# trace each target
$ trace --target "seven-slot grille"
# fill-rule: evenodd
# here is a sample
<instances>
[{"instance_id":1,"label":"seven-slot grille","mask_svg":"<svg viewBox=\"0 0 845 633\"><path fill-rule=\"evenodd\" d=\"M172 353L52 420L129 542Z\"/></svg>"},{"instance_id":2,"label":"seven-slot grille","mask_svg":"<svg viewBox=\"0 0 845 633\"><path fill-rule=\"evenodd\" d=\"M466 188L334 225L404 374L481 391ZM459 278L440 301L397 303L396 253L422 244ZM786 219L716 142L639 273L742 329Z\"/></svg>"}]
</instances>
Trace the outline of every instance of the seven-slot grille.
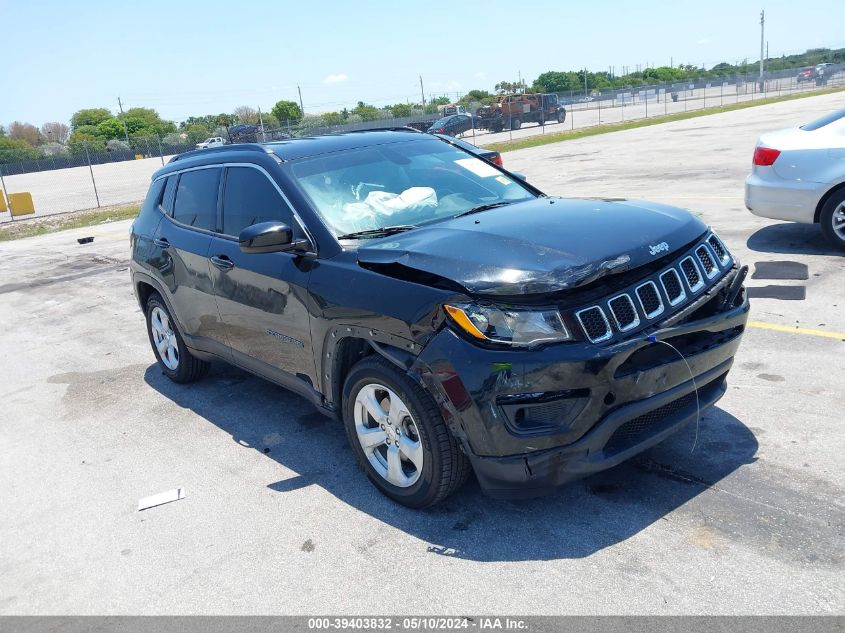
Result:
<instances>
[{"instance_id":1,"label":"seven-slot grille","mask_svg":"<svg viewBox=\"0 0 845 633\"><path fill-rule=\"evenodd\" d=\"M588 339L595 344L612 339L615 331L623 333L636 329L645 321L655 319L666 311L666 306L676 307L701 290L724 269L733 263L731 257L721 241L711 233L704 242L699 244L677 264L639 285L631 292L624 292L611 298L601 305L595 305L576 311L575 315Z\"/></svg>"}]
</instances>

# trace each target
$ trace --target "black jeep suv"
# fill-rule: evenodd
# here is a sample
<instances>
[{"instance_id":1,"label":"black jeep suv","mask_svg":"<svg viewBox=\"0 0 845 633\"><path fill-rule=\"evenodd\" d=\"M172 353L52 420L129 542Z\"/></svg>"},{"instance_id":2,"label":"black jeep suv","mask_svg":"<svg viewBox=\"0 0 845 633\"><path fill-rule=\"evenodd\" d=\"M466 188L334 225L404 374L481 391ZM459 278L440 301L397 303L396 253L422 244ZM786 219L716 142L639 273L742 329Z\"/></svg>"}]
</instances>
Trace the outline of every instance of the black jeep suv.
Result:
<instances>
[{"instance_id":1,"label":"black jeep suv","mask_svg":"<svg viewBox=\"0 0 845 633\"><path fill-rule=\"evenodd\" d=\"M439 502L461 485L471 467L484 490L497 497L537 495L569 481L610 467L655 444L698 416L722 396L750 309L742 286L744 275L721 240L698 219L683 210L647 202L551 198L509 172L431 135L406 131L369 131L269 143L232 145L179 155L156 173L132 232L132 283L146 320L151 345L163 372L177 383L202 378L211 360L224 360L290 389L344 424L353 452L370 479L386 496L417 508Z\"/></svg>"}]
</instances>

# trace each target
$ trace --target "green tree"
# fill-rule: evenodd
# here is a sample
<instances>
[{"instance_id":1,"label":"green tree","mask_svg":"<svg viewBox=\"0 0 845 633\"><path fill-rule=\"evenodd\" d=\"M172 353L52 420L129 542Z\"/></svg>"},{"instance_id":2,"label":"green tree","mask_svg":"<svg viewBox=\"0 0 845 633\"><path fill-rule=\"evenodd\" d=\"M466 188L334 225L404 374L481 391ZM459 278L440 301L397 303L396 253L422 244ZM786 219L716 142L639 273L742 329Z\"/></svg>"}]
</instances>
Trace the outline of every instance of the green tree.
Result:
<instances>
[{"instance_id":1,"label":"green tree","mask_svg":"<svg viewBox=\"0 0 845 633\"><path fill-rule=\"evenodd\" d=\"M186 133L188 137L188 141L195 144L202 141L211 136L211 130L205 124L196 122L190 125L184 129L184 133Z\"/></svg>"},{"instance_id":2,"label":"green tree","mask_svg":"<svg viewBox=\"0 0 845 633\"><path fill-rule=\"evenodd\" d=\"M359 116L362 121L370 121L377 120L382 117L382 115L379 109L369 104L359 101L356 107L352 110L352 114Z\"/></svg>"},{"instance_id":3,"label":"green tree","mask_svg":"<svg viewBox=\"0 0 845 633\"><path fill-rule=\"evenodd\" d=\"M0 137L0 164L17 162L22 161L35 160L40 157L40 152L24 140L5 137Z\"/></svg>"},{"instance_id":4,"label":"green tree","mask_svg":"<svg viewBox=\"0 0 845 633\"><path fill-rule=\"evenodd\" d=\"M345 118L341 112L327 112L320 115L324 122L328 126L340 125L345 122Z\"/></svg>"},{"instance_id":5,"label":"green tree","mask_svg":"<svg viewBox=\"0 0 845 633\"><path fill-rule=\"evenodd\" d=\"M303 117L303 112L299 105L295 101L280 100L275 104L271 110L271 114L277 119L277 121L283 124L288 121L293 122L300 121Z\"/></svg>"},{"instance_id":6,"label":"green tree","mask_svg":"<svg viewBox=\"0 0 845 633\"><path fill-rule=\"evenodd\" d=\"M490 94L487 90L470 90L469 92L461 97L458 102L466 107L477 104L487 105L495 101L495 96Z\"/></svg>"},{"instance_id":7,"label":"green tree","mask_svg":"<svg viewBox=\"0 0 845 633\"><path fill-rule=\"evenodd\" d=\"M414 112L415 106L405 103L400 103L390 106L390 108L394 117L408 117L412 116Z\"/></svg>"},{"instance_id":8,"label":"green tree","mask_svg":"<svg viewBox=\"0 0 845 633\"><path fill-rule=\"evenodd\" d=\"M125 113L121 114L118 118L125 121L130 135L164 135L176 131L176 125L171 121L162 120L160 116L154 109L138 107L128 109Z\"/></svg>"},{"instance_id":9,"label":"green tree","mask_svg":"<svg viewBox=\"0 0 845 633\"><path fill-rule=\"evenodd\" d=\"M82 109L73 114L71 118L71 128L74 130L82 126L95 126L104 121L113 117L112 113L106 108L93 108L89 109Z\"/></svg>"},{"instance_id":10,"label":"green tree","mask_svg":"<svg viewBox=\"0 0 845 633\"><path fill-rule=\"evenodd\" d=\"M107 140L125 138L125 132L123 122L114 117L103 121L95 127L97 131L96 136L101 139Z\"/></svg>"}]
</instances>

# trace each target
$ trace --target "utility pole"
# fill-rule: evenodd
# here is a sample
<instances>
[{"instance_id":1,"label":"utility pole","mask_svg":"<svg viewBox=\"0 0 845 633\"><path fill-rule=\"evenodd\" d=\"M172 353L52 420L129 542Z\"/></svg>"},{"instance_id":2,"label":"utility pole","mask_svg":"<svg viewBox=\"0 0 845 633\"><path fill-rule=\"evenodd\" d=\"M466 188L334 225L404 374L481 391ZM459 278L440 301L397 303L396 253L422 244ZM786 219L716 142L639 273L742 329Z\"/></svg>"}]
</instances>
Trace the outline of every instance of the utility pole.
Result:
<instances>
[{"instance_id":1,"label":"utility pole","mask_svg":"<svg viewBox=\"0 0 845 633\"><path fill-rule=\"evenodd\" d=\"M764 68L765 64L764 53L764 35L765 15L764 10L761 10L760 19L761 34L760 45L760 66L759 73L760 91L764 91Z\"/></svg>"},{"instance_id":2,"label":"utility pole","mask_svg":"<svg viewBox=\"0 0 845 633\"><path fill-rule=\"evenodd\" d=\"M129 144L128 130L126 122L122 115L124 114L121 99L122 98L118 97L118 102L124 129L126 141L127 144Z\"/></svg>"},{"instance_id":3,"label":"utility pole","mask_svg":"<svg viewBox=\"0 0 845 633\"><path fill-rule=\"evenodd\" d=\"M670 68L674 68L673 62L673 58L671 55L670 57Z\"/></svg>"},{"instance_id":4,"label":"utility pole","mask_svg":"<svg viewBox=\"0 0 845 633\"><path fill-rule=\"evenodd\" d=\"M304 115L304 107L302 97L301 90L299 85L297 85L297 88L299 96L300 106L302 114Z\"/></svg>"},{"instance_id":5,"label":"utility pole","mask_svg":"<svg viewBox=\"0 0 845 633\"><path fill-rule=\"evenodd\" d=\"M423 84L423 80L421 75L419 76L421 92L422 106L424 110L425 107L425 103L426 103Z\"/></svg>"}]
</instances>

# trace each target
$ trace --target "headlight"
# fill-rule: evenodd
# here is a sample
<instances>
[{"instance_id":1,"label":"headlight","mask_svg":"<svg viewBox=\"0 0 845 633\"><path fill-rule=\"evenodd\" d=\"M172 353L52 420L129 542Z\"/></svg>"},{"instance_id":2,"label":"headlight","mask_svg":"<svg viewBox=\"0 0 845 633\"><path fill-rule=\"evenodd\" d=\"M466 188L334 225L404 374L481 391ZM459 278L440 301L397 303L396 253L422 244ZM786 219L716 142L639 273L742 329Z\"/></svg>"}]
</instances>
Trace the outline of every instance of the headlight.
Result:
<instances>
[{"instance_id":1,"label":"headlight","mask_svg":"<svg viewBox=\"0 0 845 633\"><path fill-rule=\"evenodd\" d=\"M458 327L471 336L480 340L502 343L518 346L527 346L543 343L573 340L558 311L554 309L519 309L501 308L471 304L458 305L444 305L444 309Z\"/></svg>"}]
</instances>

